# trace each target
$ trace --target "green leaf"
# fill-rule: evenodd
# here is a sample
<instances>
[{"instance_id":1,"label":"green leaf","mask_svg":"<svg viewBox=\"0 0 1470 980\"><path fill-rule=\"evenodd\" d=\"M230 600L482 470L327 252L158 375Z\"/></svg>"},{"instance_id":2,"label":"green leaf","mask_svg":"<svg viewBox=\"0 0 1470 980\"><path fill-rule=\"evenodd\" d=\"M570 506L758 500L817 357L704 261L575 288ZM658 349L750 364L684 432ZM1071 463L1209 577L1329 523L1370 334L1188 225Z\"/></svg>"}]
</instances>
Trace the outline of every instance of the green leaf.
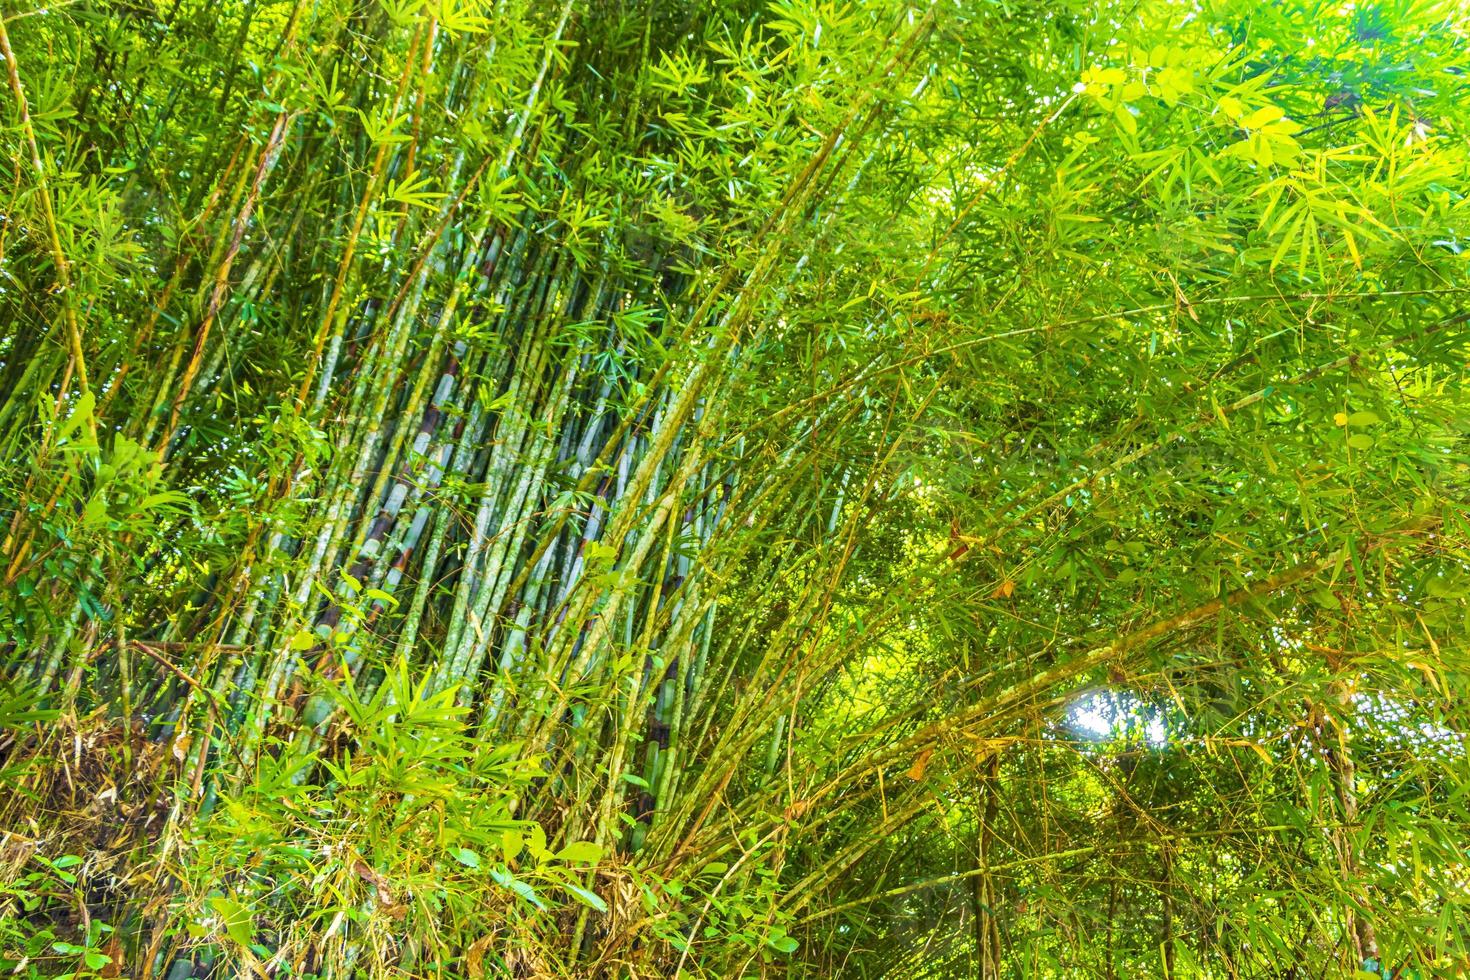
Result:
<instances>
[{"instance_id":1,"label":"green leaf","mask_svg":"<svg viewBox=\"0 0 1470 980\"><path fill-rule=\"evenodd\" d=\"M414 171L398 181L390 182L386 197L392 202L429 209L433 209L445 195L441 192L426 190L430 185L430 179L420 176L418 171Z\"/></svg>"},{"instance_id":2,"label":"green leaf","mask_svg":"<svg viewBox=\"0 0 1470 980\"><path fill-rule=\"evenodd\" d=\"M1134 137L1137 133L1137 121L1133 114L1127 106L1120 104L1114 111L1114 117L1120 129L1128 135Z\"/></svg>"},{"instance_id":3,"label":"green leaf","mask_svg":"<svg viewBox=\"0 0 1470 980\"><path fill-rule=\"evenodd\" d=\"M223 926L229 937L242 947L250 949L253 941L253 918L248 908L234 899L222 897L209 898L208 905L223 919Z\"/></svg>"},{"instance_id":4,"label":"green leaf","mask_svg":"<svg viewBox=\"0 0 1470 980\"><path fill-rule=\"evenodd\" d=\"M1285 116L1284 110L1274 105L1268 105L1255 110L1240 120L1240 126L1245 129L1255 130L1264 128L1268 124L1281 119Z\"/></svg>"},{"instance_id":5,"label":"green leaf","mask_svg":"<svg viewBox=\"0 0 1470 980\"><path fill-rule=\"evenodd\" d=\"M392 608L396 608L399 604L398 600L388 592L377 588L368 588L363 593L363 598L374 600L382 603Z\"/></svg>"},{"instance_id":6,"label":"green leaf","mask_svg":"<svg viewBox=\"0 0 1470 980\"><path fill-rule=\"evenodd\" d=\"M1430 595L1439 598L1452 598L1458 595L1460 590L1454 581L1442 576L1436 576L1429 579L1426 584L1426 589Z\"/></svg>"},{"instance_id":7,"label":"green leaf","mask_svg":"<svg viewBox=\"0 0 1470 980\"><path fill-rule=\"evenodd\" d=\"M618 552L617 548L599 541L591 541L586 544L584 550L585 559L589 565L610 566L616 559Z\"/></svg>"},{"instance_id":8,"label":"green leaf","mask_svg":"<svg viewBox=\"0 0 1470 980\"><path fill-rule=\"evenodd\" d=\"M583 904L599 912L607 913L608 907L605 901L593 892L578 885L567 882L562 886Z\"/></svg>"},{"instance_id":9,"label":"green leaf","mask_svg":"<svg viewBox=\"0 0 1470 980\"><path fill-rule=\"evenodd\" d=\"M603 851L601 846L591 841L576 841L568 844L559 851L556 856L561 860L571 863L596 863L601 859Z\"/></svg>"},{"instance_id":10,"label":"green leaf","mask_svg":"<svg viewBox=\"0 0 1470 980\"><path fill-rule=\"evenodd\" d=\"M507 888L529 903L541 910L547 909L546 905L540 898L532 886L525 882L516 878L504 867L491 868L491 876L499 884Z\"/></svg>"},{"instance_id":11,"label":"green leaf","mask_svg":"<svg viewBox=\"0 0 1470 980\"><path fill-rule=\"evenodd\" d=\"M461 847L454 849L451 853L457 862L469 868L479 868L481 865L481 859L478 853L470 849Z\"/></svg>"}]
</instances>

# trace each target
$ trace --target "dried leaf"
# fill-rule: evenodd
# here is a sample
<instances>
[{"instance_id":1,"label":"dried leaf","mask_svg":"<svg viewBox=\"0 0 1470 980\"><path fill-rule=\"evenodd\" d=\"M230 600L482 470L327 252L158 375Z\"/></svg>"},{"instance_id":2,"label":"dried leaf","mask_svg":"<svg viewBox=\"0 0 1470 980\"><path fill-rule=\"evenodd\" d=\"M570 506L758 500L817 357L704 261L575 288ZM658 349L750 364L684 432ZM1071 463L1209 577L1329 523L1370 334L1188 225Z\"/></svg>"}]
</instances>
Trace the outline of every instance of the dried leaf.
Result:
<instances>
[{"instance_id":1,"label":"dried leaf","mask_svg":"<svg viewBox=\"0 0 1470 980\"><path fill-rule=\"evenodd\" d=\"M467 950L465 964L468 977L472 980L480 980L484 975L483 961L484 955L492 940L492 934L487 934L474 942Z\"/></svg>"},{"instance_id":2,"label":"dried leaf","mask_svg":"<svg viewBox=\"0 0 1470 980\"><path fill-rule=\"evenodd\" d=\"M920 753L906 774L911 780L918 781L923 778L934 752L933 748L927 748Z\"/></svg>"}]
</instances>

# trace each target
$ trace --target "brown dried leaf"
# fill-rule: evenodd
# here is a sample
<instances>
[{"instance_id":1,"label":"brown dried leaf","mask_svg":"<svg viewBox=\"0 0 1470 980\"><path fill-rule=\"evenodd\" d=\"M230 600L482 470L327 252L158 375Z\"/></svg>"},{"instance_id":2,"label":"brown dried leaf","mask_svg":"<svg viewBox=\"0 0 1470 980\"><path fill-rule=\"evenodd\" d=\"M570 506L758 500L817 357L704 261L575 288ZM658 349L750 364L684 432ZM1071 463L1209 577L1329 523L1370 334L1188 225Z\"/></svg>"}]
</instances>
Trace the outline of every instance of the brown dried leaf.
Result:
<instances>
[{"instance_id":1,"label":"brown dried leaf","mask_svg":"<svg viewBox=\"0 0 1470 980\"><path fill-rule=\"evenodd\" d=\"M484 955L492 940L492 935L487 934L474 942L466 952L466 971L470 980L480 980L484 975L483 961Z\"/></svg>"}]
</instances>

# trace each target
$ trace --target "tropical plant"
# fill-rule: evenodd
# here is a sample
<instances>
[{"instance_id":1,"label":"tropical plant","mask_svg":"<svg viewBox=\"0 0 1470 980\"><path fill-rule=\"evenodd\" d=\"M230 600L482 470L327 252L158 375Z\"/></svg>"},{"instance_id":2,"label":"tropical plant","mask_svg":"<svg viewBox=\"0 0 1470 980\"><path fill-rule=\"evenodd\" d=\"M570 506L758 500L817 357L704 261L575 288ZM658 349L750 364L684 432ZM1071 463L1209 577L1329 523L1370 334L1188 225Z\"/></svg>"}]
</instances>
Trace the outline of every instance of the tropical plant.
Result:
<instances>
[{"instance_id":1,"label":"tropical plant","mask_svg":"<svg viewBox=\"0 0 1470 980\"><path fill-rule=\"evenodd\" d=\"M0 783L0 958L29 976L1119 977L1453 976L1470 961L1466 691L1470 691L1470 311L1464 252L1470 213L1470 13L1449 0L1323 4L744 0L319 0L17 0L0 13L8 101L0 126Z\"/></svg>"}]
</instances>

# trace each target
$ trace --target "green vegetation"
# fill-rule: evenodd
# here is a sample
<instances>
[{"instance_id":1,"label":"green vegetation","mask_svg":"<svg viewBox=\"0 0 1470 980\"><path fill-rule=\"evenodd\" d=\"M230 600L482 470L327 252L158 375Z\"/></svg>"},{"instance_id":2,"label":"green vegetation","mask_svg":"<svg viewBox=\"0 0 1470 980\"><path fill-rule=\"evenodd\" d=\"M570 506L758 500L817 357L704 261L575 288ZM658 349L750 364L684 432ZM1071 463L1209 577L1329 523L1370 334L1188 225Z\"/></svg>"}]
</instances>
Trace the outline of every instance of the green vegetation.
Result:
<instances>
[{"instance_id":1,"label":"green vegetation","mask_svg":"<svg viewBox=\"0 0 1470 980\"><path fill-rule=\"evenodd\" d=\"M1057 0L9 0L0 15L0 810L0 973L18 977L1132 978L1452 977L1470 965L1470 10L1450 0L1124 2Z\"/></svg>"}]
</instances>

